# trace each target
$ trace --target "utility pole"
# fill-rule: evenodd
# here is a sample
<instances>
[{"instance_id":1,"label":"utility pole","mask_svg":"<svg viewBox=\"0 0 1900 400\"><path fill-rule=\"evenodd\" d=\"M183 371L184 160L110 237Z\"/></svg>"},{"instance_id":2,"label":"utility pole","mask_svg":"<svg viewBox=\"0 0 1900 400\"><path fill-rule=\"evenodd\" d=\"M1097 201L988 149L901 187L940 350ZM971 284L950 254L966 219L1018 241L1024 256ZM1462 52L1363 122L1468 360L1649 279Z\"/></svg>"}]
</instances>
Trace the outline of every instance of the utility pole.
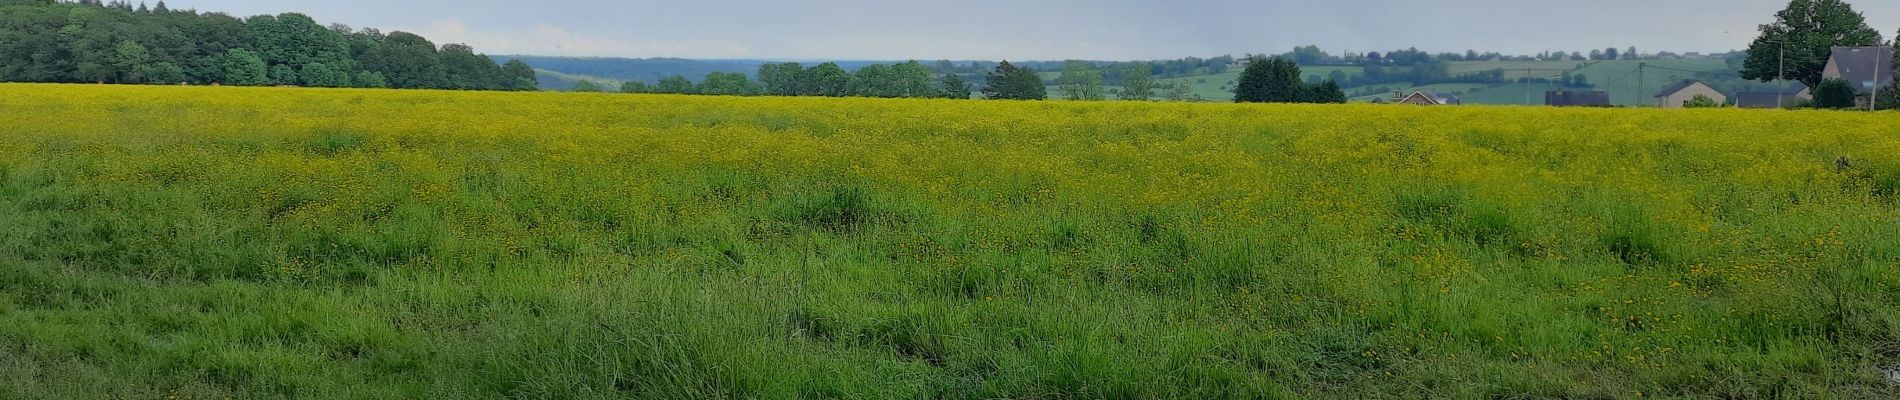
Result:
<instances>
[{"instance_id":1,"label":"utility pole","mask_svg":"<svg viewBox=\"0 0 1900 400\"><path fill-rule=\"evenodd\" d=\"M1873 61L1873 79L1870 86L1869 111L1877 111L1877 104L1879 92L1882 88L1879 85L1879 79L1882 71L1879 67L1882 60L1882 49L1886 47L1878 45L1873 48L1874 53L1874 57L1871 57ZM1893 58L1890 54L1887 59Z\"/></svg>"},{"instance_id":2,"label":"utility pole","mask_svg":"<svg viewBox=\"0 0 1900 400\"><path fill-rule=\"evenodd\" d=\"M1646 62L1639 62L1637 74L1638 76L1638 82L1636 94L1637 100L1635 104L1639 106L1643 105L1644 91L1644 72L1646 68Z\"/></svg>"},{"instance_id":3,"label":"utility pole","mask_svg":"<svg viewBox=\"0 0 1900 400\"><path fill-rule=\"evenodd\" d=\"M1779 46L1778 72L1777 77L1779 88L1777 95L1777 109L1784 108L1783 100L1786 93L1785 66L1785 47L1786 43L1780 42L1776 42Z\"/></svg>"}]
</instances>

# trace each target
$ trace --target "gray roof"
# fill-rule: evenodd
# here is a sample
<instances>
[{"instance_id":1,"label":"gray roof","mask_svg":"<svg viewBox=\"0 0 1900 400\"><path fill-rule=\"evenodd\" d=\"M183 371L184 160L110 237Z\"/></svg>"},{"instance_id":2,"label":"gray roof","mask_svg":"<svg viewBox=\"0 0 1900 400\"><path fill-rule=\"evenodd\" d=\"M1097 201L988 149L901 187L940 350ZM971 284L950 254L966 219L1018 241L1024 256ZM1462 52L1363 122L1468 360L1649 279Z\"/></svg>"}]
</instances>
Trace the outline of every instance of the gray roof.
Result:
<instances>
[{"instance_id":1,"label":"gray roof","mask_svg":"<svg viewBox=\"0 0 1900 400\"><path fill-rule=\"evenodd\" d=\"M1869 93L1872 88L1884 87L1892 84L1895 73L1893 67L1894 49L1886 46L1868 46L1866 47L1833 47L1830 62L1838 66L1840 71L1840 79L1846 80L1853 85L1857 93Z\"/></svg>"},{"instance_id":2,"label":"gray roof","mask_svg":"<svg viewBox=\"0 0 1900 400\"><path fill-rule=\"evenodd\" d=\"M1654 96L1659 98L1670 96L1680 91L1695 85L1697 84L1701 84L1702 82L1698 80L1689 79L1687 80L1683 80L1667 87ZM1717 90L1718 94L1721 91Z\"/></svg>"}]
</instances>

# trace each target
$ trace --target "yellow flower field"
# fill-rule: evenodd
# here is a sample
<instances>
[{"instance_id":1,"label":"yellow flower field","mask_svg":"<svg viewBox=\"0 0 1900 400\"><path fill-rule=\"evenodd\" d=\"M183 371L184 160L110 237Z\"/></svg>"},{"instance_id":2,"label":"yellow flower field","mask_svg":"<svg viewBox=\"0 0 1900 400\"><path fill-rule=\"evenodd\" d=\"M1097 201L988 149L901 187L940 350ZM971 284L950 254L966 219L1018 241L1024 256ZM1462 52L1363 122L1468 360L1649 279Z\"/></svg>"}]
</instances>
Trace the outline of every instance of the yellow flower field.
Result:
<instances>
[{"instance_id":1,"label":"yellow flower field","mask_svg":"<svg viewBox=\"0 0 1900 400\"><path fill-rule=\"evenodd\" d=\"M1900 114L1799 111L1590 109L694 97L653 95L0 84L0 398L1518 398L1900 398L1888 371L1900 370Z\"/></svg>"}]
</instances>

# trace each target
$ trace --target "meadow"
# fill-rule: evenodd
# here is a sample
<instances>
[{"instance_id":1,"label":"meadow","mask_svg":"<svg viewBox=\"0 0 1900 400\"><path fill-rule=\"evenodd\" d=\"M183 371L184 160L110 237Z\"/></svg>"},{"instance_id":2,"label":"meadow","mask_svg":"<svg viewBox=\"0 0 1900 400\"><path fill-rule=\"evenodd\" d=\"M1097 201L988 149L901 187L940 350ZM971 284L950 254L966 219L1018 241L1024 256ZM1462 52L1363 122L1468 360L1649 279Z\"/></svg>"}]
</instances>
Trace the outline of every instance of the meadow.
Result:
<instances>
[{"instance_id":1,"label":"meadow","mask_svg":"<svg viewBox=\"0 0 1900 400\"><path fill-rule=\"evenodd\" d=\"M697 97L658 95L0 84L0 398L1023 398L1871 399L1900 397L1888 375L1900 362L1900 114L1805 111L1593 109Z\"/></svg>"}]
</instances>

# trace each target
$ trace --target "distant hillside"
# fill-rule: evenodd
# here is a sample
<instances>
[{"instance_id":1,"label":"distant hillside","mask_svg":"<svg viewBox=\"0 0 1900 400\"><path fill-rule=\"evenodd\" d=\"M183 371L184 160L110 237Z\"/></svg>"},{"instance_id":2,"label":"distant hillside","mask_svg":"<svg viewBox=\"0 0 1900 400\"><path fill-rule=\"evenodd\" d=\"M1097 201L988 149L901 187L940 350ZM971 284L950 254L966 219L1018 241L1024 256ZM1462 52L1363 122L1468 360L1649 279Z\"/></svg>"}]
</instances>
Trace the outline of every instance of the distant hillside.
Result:
<instances>
[{"instance_id":1,"label":"distant hillside","mask_svg":"<svg viewBox=\"0 0 1900 400\"><path fill-rule=\"evenodd\" d=\"M668 76L678 75L686 77L696 82L702 80L707 74L717 72L739 72L754 78L760 65L785 61L761 60L697 60L673 58L606 58L505 55L494 55L495 60L519 59L535 67L542 89L565 90L577 79L587 79L617 87L619 82L636 81L655 83ZM873 64L893 64L902 61L837 61L839 65L849 71ZM822 62L802 62L808 66Z\"/></svg>"}]
</instances>

